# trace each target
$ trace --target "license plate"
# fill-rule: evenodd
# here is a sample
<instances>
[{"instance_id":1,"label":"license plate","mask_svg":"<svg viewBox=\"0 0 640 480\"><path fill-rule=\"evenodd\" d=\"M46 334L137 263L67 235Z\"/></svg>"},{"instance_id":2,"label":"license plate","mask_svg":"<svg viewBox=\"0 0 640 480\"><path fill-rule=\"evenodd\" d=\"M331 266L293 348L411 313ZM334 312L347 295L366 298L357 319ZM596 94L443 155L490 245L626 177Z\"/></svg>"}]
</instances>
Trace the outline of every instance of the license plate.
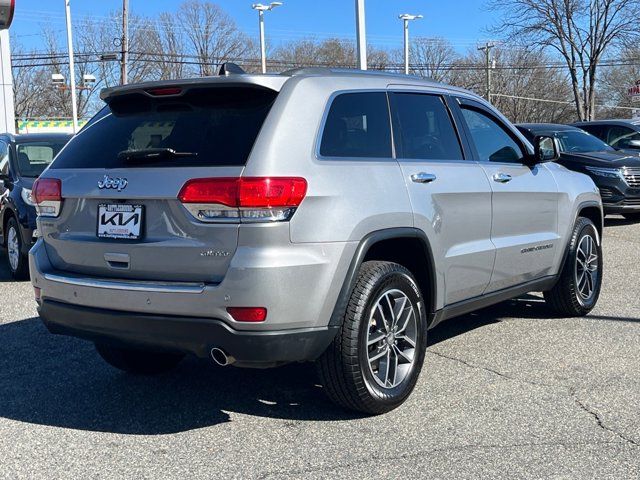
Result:
<instances>
[{"instance_id":1,"label":"license plate","mask_svg":"<svg viewBox=\"0 0 640 480\"><path fill-rule=\"evenodd\" d=\"M136 240L140 238L144 211L143 206L139 205L117 204L100 204L98 207L98 223L97 236L101 238L122 239Z\"/></svg>"}]
</instances>

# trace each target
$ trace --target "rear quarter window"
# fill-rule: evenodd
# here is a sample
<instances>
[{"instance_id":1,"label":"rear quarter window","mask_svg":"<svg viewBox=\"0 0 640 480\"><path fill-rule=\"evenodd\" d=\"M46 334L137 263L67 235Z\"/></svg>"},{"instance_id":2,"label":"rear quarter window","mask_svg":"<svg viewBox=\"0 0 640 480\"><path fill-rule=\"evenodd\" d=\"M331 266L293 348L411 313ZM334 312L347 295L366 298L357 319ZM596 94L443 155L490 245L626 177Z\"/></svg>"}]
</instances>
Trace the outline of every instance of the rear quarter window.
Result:
<instances>
[{"instance_id":1,"label":"rear quarter window","mask_svg":"<svg viewBox=\"0 0 640 480\"><path fill-rule=\"evenodd\" d=\"M334 98L329 109L321 138L320 155L326 157L359 158L392 158L391 132L387 97L385 92L363 92L361 93L348 93L340 94Z\"/></svg>"},{"instance_id":2,"label":"rear quarter window","mask_svg":"<svg viewBox=\"0 0 640 480\"><path fill-rule=\"evenodd\" d=\"M115 98L92 124L78 133L52 164L51 169L86 168L167 167L198 166L240 166L245 164L261 128L278 93L265 89L241 87L217 87L213 88L192 88L180 97L151 98L141 93L125 95ZM118 155L123 152L143 151L148 149L170 149L175 152L190 153L190 155L176 156L163 155L141 159L137 156L134 164L129 156Z\"/></svg>"}]
</instances>

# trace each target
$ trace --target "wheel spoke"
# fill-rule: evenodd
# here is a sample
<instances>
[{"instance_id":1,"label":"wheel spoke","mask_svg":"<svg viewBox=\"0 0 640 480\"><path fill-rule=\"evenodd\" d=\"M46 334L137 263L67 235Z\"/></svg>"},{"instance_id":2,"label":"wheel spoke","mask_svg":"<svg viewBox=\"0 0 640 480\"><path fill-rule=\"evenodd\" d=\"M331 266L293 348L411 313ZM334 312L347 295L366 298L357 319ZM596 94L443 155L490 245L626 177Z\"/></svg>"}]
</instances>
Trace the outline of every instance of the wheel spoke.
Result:
<instances>
[{"instance_id":1,"label":"wheel spoke","mask_svg":"<svg viewBox=\"0 0 640 480\"><path fill-rule=\"evenodd\" d=\"M379 325L386 331L384 332L389 332L390 330L389 324L387 319L385 315L381 304L379 302L376 309L380 312L380 316L382 321L382 325Z\"/></svg>"},{"instance_id":2,"label":"wheel spoke","mask_svg":"<svg viewBox=\"0 0 640 480\"><path fill-rule=\"evenodd\" d=\"M414 311L412 307L411 306L407 309L408 313L404 321L401 326L400 325L398 329L397 328L396 335L403 333L406 329L410 321L414 316Z\"/></svg>"},{"instance_id":3,"label":"wheel spoke","mask_svg":"<svg viewBox=\"0 0 640 480\"><path fill-rule=\"evenodd\" d=\"M399 335L401 336L396 336L396 339L405 341L407 343L412 347L415 348L415 341L413 340L409 337L405 335Z\"/></svg>"},{"instance_id":4,"label":"wheel spoke","mask_svg":"<svg viewBox=\"0 0 640 480\"><path fill-rule=\"evenodd\" d=\"M398 323L401 318L405 308L407 301L408 300L406 296L403 296L401 302L396 301L395 303L394 314L394 318L392 328L393 328L397 327Z\"/></svg>"},{"instance_id":5,"label":"wheel spoke","mask_svg":"<svg viewBox=\"0 0 640 480\"><path fill-rule=\"evenodd\" d=\"M395 350L399 360L400 358L404 359L406 363L410 363L414 360L406 354L405 351L401 350L398 346L394 346L394 348Z\"/></svg>"},{"instance_id":6,"label":"wheel spoke","mask_svg":"<svg viewBox=\"0 0 640 480\"><path fill-rule=\"evenodd\" d=\"M386 337L385 333L380 331L381 330L378 330L373 333L370 333L369 336L368 340L367 345L370 346L382 340Z\"/></svg>"},{"instance_id":7,"label":"wheel spoke","mask_svg":"<svg viewBox=\"0 0 640 480\"><path fill-rule=\"evenodd\" d=\"M378 360L384 356L388 353L388 349L381 349L378 353L373 356L369 357L369 362L372 363Z\"/></svg>"},{"instance_id":8,"label":"wheel spoke","mask_svg":"<svg viewBox=\"0 0 640 480\"><path fill-rule=\"evenodd\" d=\"M385 380L385 384L388 384L389 387L393 387L396 386L396 382L398 366L398 357L394 349L389 348L388 352L387 363L387 374Z\"/></svg>"}]
</instances>

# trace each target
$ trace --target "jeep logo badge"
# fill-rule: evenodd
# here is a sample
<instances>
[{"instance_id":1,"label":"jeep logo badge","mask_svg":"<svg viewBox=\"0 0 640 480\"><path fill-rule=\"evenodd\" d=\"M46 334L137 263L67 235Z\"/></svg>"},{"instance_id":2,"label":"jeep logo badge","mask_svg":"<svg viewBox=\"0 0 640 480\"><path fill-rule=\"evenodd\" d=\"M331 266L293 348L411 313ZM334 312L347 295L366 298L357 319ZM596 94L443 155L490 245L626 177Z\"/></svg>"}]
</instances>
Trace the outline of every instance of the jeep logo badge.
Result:
<instances>
[{"instance_id":1,"label":"jeep logo badge","mask_svg":"<svg viewBox=\"0 0 640 480\"><path fill-rule=\"evenodd\" d=\"M98 189L117 189L117 191L122 191L128 184L127 178L123 178L117 177L118 178L113 178L107 175L105 175L103 179L98 182Z\"/></svg>"}]
</instances>

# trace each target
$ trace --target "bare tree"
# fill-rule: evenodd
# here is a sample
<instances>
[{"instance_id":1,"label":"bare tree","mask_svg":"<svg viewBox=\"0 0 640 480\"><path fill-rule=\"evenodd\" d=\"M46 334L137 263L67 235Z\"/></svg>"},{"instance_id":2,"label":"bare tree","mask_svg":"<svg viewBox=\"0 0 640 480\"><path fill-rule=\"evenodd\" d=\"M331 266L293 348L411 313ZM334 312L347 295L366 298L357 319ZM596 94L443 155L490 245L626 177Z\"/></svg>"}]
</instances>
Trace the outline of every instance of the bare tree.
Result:
<instances>
[{"instance_id":1,"label":"bare tree","mask_svg":"<svg viewBox=\"0 0 640 480\"><path fill-rule=\"evenodd\" d=\"M558 69L547 65L552 61L549 57L535 50L514 48L508 49L497 47L493 50L495 66L492 72L493 82L491 101L498 108L513 122L547 122L562 123L574 120L574 110L571 106L571 90L565 74ZM484 55L473 48L451 68L450 83L480 93L485 93L486 60Z\"/></svg>"},{"instance_id":2,"label":"bare tree","mask_svg":"<svg viewBox=\"0 0 640 480\"><path fill-rule=\"evenodd\" d=\"M272 58L284 69L289 68L314 66L325 67L354 68L356 63L356 52L354 42L337 38L330 38L322 41L317 41L313 39L307 39L290 42L279 47L273 52ZM379 49L369 45L367 49L367 60L369 68L379 70L388 68L390 63L390 54L385 50Z\"/></svg>"},{"instance_id":3,"label":"bare tree","mask_svg":"<svg viewBox=\"0 0 640 480\"><path fill-rule=\"evenodd\" d=\"M629 45L624 51L621 56L622 61L617 65L607 68L602 75L602 80L599 84L599 91L602 97L607 99L604 106L598 108L598 115L605 118L616 117L628 118L631 112L630 108L640 108L640 105L632 103L627 91L640 77L640 47L633 45Z\"/></svg>"},{"instance_id":4,"label":"bare tree","mask_svg":"<svg viewBox=\"0 0 640 480\"><path fill-rule=\"evenodd\" d=\"M182 29L188 42L188 49L194 54L198 61L198 75L203 76L209 76L215 73L217 65L224 60L237 60L253 50L253 46L251 40L239 31L234 21L217 5L207 1L195 0L188 0L180 5L176 18L178 27ZM163 29L170 30L177 27L172 24L164 24Z\"/></svg>"},{"instance_id":5,"label":"bare tree","mask_svg":"<svg viewBox=\"0 0 640 480\"><path fill-rule=\"evenodd\" d=\"M505 13L497 30L506 32L508 40L526 44L552 48L560 54L567 67L577 114L580 119L594 119L596 105L596 87L598 68L605 52L638 35L637 21L640 14L640 2L636 0L490 0L490 6Z\"/></svg>"},{"instance_id":6,"label":"bare tree","mask_svg":"<svg viewBox=\"0 0 640 480\"><path fill-rule=\"evenodd\" d=\"M410 65L412 73L429 78L438 82L448 82L451 77L451 66L458 60L459 56L453 47L446 39L437 37L435 38L417 37L412 41L410 51ZM395 62L399 64L403 62L403 52L397 51L394 57Z\"/></svg>"}]
</instances>

